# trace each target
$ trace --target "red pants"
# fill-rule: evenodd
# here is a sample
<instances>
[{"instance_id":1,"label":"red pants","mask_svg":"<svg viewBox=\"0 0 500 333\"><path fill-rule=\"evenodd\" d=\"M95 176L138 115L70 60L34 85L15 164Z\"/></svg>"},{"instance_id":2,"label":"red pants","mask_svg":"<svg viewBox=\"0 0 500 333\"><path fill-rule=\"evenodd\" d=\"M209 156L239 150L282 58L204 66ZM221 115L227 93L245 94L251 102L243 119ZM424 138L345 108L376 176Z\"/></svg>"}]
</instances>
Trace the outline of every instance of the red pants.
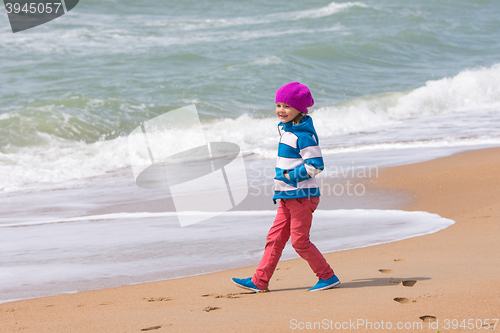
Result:
<instances>
[{"instance_id":1,"label":"red pants","mask_svg":"<svg viewBox=\"0 0 500 333\"><path fill-rule=\"evenodd\" d=\"M285 199L280 199L279 207L277 213L274 223L268 233L265 251L256 272L252 278L252 282L260 289L266 289L278 263L286 243L291 236L292 245L295 250L302 258L306 260L319 279L328 279L334 276L334 272L314 244L310 242L309 235L312 222L312 216L320 201L319 197L313 197L311 198Z\"/></svg>"}]
</instances>

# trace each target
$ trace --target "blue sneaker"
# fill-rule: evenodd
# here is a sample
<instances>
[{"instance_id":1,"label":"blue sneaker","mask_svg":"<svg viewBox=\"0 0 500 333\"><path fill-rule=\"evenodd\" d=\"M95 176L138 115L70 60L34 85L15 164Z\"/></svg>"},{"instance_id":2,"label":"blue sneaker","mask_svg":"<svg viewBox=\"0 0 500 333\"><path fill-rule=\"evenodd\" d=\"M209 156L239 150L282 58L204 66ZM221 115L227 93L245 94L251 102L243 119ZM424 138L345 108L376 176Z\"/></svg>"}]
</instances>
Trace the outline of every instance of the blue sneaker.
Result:
<instances>
[{"instance_id":1,"label":"blue sneaker","mask_svg":"<svg viewBox=\"0 0 500 333\"><path fill-rule=\"evenodd\" d=\"M263 291L260 289L252 282L251 277L243 279L233 278L232 277L232 281L239 287L242 288L256 292Z\"/></svg>"},{"instance_id":2,"label":"blue sneaker","mask_svg":"<svg viewBox=\"0 0 500 333\"><path fill-rule=\"evenodd\" d=\"M320 278L316 285L309 289L308 291L312 291L323 290L331 288L340 284L340 282L337 276L335 274L332 278L325 280Z\"/></svg>"}]
</instances>

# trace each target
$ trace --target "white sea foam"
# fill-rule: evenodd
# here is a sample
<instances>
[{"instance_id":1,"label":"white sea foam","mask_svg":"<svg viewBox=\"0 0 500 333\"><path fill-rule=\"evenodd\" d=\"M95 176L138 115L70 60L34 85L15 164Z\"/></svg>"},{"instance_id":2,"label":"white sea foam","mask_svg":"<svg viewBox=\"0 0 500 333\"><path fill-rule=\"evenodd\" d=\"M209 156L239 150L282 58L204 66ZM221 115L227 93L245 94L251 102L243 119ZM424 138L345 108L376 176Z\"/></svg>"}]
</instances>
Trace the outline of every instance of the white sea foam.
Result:
<instances>
[{"instance_id":1,"label":"white sea foam","mask_svg":"<svg viewBox=\"0 0 500 333\"><path fill-rule=\"evenodd\" d=\"M188 31L210 29L210 28L231 27L249 25L259 25L279 22L294 21L302 19L311 19L329 16L339 12L347 10L354 7L369 7L361 2L355 2L339 3L333 2L328 5L323 7L289 12L274 13L263 15L246 17L224 18L187 19L183 18L172 18L168 20L160 19L162 20L149 19L146 25L153 26L158 26L173 27Z\"/></svg>"},{"instance_id":2,"label":"white sea foam","mask_svg":"<svg viewBox=\"0 0 500 333\"><path fill-rule=\"evenodd\" d=\"M489 68L468 69L453 77L427 82L425 86L406 92L394 92L360 98L332 106L319 107L311 113L325 154L336 154L347 152L436 147L451 147L493 144L498 144L497 124L500 116L500 63ZM130 165L128 153L127 139L123 137L91 143L80 141L64 140L52 135L40 133L40 145L23 147L4 147L0 157L0 191L14 191L30 184L56 182L95 176ZM270 117L260 118L244 114L237 118L226 118L203 122L202 126L208 142L226 141L238 144L245 155L253 154L272 159L276 157L277 137L277 121L271 106ZM362 141L356 141L348 134L364 133ZM171 130L171 138L166 138L166 142L174 142L179 134ZM190 129L179 129L188 141ZM88 108L98 106L103 101L91 100L96 105L83 105ZM7 114L3 117L18 117L14 111ZM125 111L136 106L121 105Z\"/></svg>"},{"instance_id":3,"label":"white sea foam","mask_svg":"<svg viewBox=\"0 0 500 333\"><path fill-rule=\"evenodd\" d=\"M500 63L489 68L482 68L466 70L451 78L445 78L434 81L428 81L425 86L406 92L393 92L372 96L366 96L332 106L321 107L311 112L317 132L322 139L374 129L378 129L382 131L384 127L395 125L404 126L403 120L410 118L451 113L458 113L474 116L485 110L493 114L498 114L500 110ZM208 136L215 141L225 138L237 143L250 150L253 145L256 152L267 144L275 143L276 121L274 117L259 119L243 115L236 119L223 119L207 125L205 130ZM449 119L436 119L436 121L449 121ZM463 133L456 133L458 137L463 137ZM233 130L238 127L238 131Z\"/></svg>"},{"instance_id":4,"label":"white sea foam","mask_svg":"<svg viewBox=\"0 0 500 333\"><path fill-rule=\"evenodd\" d=\"M342 30L346 28L339 25L329 28L309 29L291 28L277 29L268 29L267 25L273 23L318 18L332 15L353 7L367 7L362 2L337 3L333 2L326 6L306 10L246 17L224 18L212 18L194 19L190 17L176 17L155 19L154 15L131 14L117 18L117 14L97 13L72 13L72 18L80 24L72 29L62 30L51 30L46 27L39 28L22 37L14 36L10 31L0 32L0 39L10 48L22 50L31 50L44 54L66 54L81 55L88 54L94 56L100 51L108 55L118 53L139 53L148 52L149 47L170 47L176 45L190 45L202 43L217 43L225 41L245 41L253 39L273 37L294 34L310 34ZM140 22L142 29L148 26L156 29L155 33L144 36L131 33L130 26L134 26ZM245 25L266 25L258 28L245 29ZM243 27L243 29L230 29L220 30L233 27ZM164 28L159 32L158 27Z\"/></svg>"},{"instance_id":5,"label":"white sea foam","mask_svg":"<svg viewBox=\"0 0 500 333\"><path fill-rule=\"evenodd\" d=\"M3 227L0 236L0 254L3 264L0 273L0 292L3 302L7 300L59 294L69 291L84 290L191 275L256 264L262 255L265 243L265 235L277 212L267 211L230 211L210 220L190 227L180 228L174 213L127 213L90 216L60 223L25 225L21 227ZM311 239L322 252L336 251L385 243L436 232L452 225L453 221L425 212L388 211L380 210L316 210L314 218L314 226L311 233ZM296 254L289 245L283 253L282 259L298 258ZM201 214L195 212L185 214Z\"/></svg>"},{"instance_id":6,"label":"white sea foam","mask_svg":"<svg viewBox=\"0 0 500 333\"><path fill-rule=\"evenodd\" d=\"M343 11L353 7L360 7L365 8L369 6L361 2L353 2L339 3L333 2L326 6L316 9L306 10L283 14L283 17L290 20L306 19L311 18L318 18L332 15L341 11Z\"/></svg>"},{"instance_id":7,"label":"white sea foam","mask_svg":"<svg viewBox=\"0 0 500 333\"><path fill-rule=\"evenodd\" d=\"M479 110L487 108L498 112L500 108L500 63L488 68L467 69L453 77L428 82L422 87L406 92L390 92L372 96L365 96L333 106L323 107L314 112L316 126L317 131L329 136L360 131L382 126L394 124L403 119L455 112L467 111L472 114Z\"/></svg>"},{"instance_id":8,"label":"white sea foam","mask_svg":"<svg viewBox=\"0 0 500 333\"><path fill-rule=\"evenodd\" d=\"M282 58L275 56L270 56L272 57L267 57L257 58L252 61L252 63L258 65L265 66L273 64L282 64L283 62Z\"/></svg>"},{"instance_id":9,"label":"white sea foam","mask_svg":"<svg viewBox=\"0 0 500 333\"><path fill-rule=\"evenodd\" d=\"M55 183L73 179L78 179L101 175L109 171L129 166L127 140L123 137L107 141L100 141L89 144L82 141L65 140L52 136L40 133L42 137L46 137L47 145L11 148L12 152L6 153L0 152L0 191L13 191L24 188L37 183Z\"/></svg>"},{"instance_id":10,"label":"white sea foam","mask_svg":"<svg viewBox=\"0 0 500 333\"><path fill-rule=\"evenodd\" d=\"M334 155L349 153L380 152L395 150L414 150L434 148L448 148L482 146L500 146L500 136L479 136L475 137L470 137L466 138L462 137L452 137L440 139L420 140L393 142L386 142L366 144L361 144L349 146L327 147L322 147L322 152L323 156ZM276 149L254 148L252 152L265 158L270 159L276 159Z\"/></svg>"},{"instance_id":11,"label":"white sea foam","mask_svg":"<svg viewBox=\"0 0 500 333\"><path fill-rule=\"evenodd\" d=\"M28 43L22 43L18 40L13 40L12 43L15 48L31 49L34 51L45 54L70 54L78 56L90 55L95 56L101 52L108 56L114 54L128 54L147 53L150 47L170 47L178 45L191 46L198 46L204 43L219 43L229 41L235 41L239 42L262 38L269 38L289 35L310 34L314 34L348 30L344 26L337 24L332 27L324 28L301 28L269 29L255 29L232 31L229 33L225 31L208 30L200 29L196 31L190 32L188 36L178 32L174 33L165 32L165 35L143 36L132 35L122 30L104 28L89 41L87 41L89 33L84 29L80 29L80 33L76 32L59 36L52 41L40 41L35 38ZM86 41L82 49L82 43L75 43L74 38ZM76 35L73 39L72 35Z\"/></svg>"},{"instance_id":12,"label":"white sea foam","mask_svg":"<svg viewBox=\"0 0 500 333\"><path fill-rule=\"evenodd\" d=\"M8 119L13 116L13 113L7 112L5 113L0 114L0 120L3 120Z\"/></svg>"},{"instance_id":13,"label":"white sea foam","mask_svg":"<svg viewBox=\"0 0 500 333\"><path fill-rule=\"evenodd\" d=\"M466 110L471 111L487 107L495 107L500 109L500 64L496 64L489 68L468 69L451 78L444 78L440 80L426 82L425 86L416 89L398 99L396 105L387 108L387 113L392 117L399 119L405 118L411 116L420 116L430 114L437 114L447 112L453 112Z\"/></svg>"},{"instance_id":14,"label":"white sea foam","mask_svg":"<svg viewBox=\"0 0 500 333\"><path fill-rule=\"evenodd\" d=\"M324 155L340 154L344 153L376 151L393 150L428 148L462 147L490 145L500 145L500 136L478 136L480 137L466 138L451 138L434 140L416 141L397 142L387 143L380 143L348 147L328 148L322 150Z\"/></svg>"}]
</instances>

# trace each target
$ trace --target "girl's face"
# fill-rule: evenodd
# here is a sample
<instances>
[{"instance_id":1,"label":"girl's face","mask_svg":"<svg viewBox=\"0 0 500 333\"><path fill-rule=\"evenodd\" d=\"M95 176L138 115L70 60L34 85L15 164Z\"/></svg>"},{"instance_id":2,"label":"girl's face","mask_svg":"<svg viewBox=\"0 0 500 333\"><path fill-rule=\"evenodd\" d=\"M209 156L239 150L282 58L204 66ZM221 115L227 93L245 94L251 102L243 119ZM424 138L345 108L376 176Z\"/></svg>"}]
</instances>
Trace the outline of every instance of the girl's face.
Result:
<instances>
[{"instance_id":1,"label":"girl's face","mask_svg":"<svg viewBox=\"0 0 500 333\"><path fill-rule=\"evenodd\" d=\"M284 103L280 102L276 103L276 113L278 117L282 123L286 123L293 120L300 112L294 108Z\"/></svg>"}]
</instances>

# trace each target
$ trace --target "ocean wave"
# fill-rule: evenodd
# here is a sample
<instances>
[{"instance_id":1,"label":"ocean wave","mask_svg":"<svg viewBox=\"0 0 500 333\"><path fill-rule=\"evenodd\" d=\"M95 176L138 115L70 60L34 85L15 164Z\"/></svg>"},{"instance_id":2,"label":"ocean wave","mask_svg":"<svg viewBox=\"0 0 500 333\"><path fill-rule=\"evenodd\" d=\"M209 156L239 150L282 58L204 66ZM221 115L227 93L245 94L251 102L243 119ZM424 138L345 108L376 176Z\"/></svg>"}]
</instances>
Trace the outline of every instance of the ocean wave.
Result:
<instances>
[{"instance_id":1,"label":"ocean wave","mask_svg":"<svg viewBox=\"0 0 500 333\"><path fill-rule=\"evenodd\" d=\"M500 64L496 64L489 68L481 67L482 68L464 70L454 77L433 81L427 81L425 86L415 89L398 99L396 105L388 107L386 111L390 116L399 119L408 117L471 110L482 108L500 107Z\"/></svg>"},{"instance_id":2,"label":"ocean wave","mask_svg":"<svg viewBox=\"0 0 500 333\"><path fill-rule=\"evenodd\" d=\"M497 120L500 107L500 63L489 68L467 69L453 77L428 82L420 88L403 92L392 92L371 96L365 96L336 105L320 107L311 113L326 154L359 151L416 148L424 148L433 146L450 147L490 144L498 144L499 138L492 133L486 133L482 123ZM38 113L14 111L2 113L0 120L4 141L0 151L0 191L14 191L33 183L52 183L101 175L130 165L127 136L141 122L157 115L149 110L151 106L115 101L113 107L119 111L120 125L108 124L101 129L95 127L102 115L94 109L104 107L108 101L90 99L70 98L62 103L68 107L72 105L79 111L71 114L56 112L57 107L52 103L33 106ZM275 158L278 133L276 117L272 111L269 117L256 117L244 114L236 118L202 119L202 128L208 142L232 142L238 144L245 156L256 155L266 159ZM462 117L461 121L472 122L467 126L481 129L471 135L469 127L467 136L452 128L449 132L441 133L439 126L447 126L452 118L436 118L448 113ZM404 125L408 118L417 119L427 117L439 124L430 135ZM411 140L399 141L394 136L387 136L384 131L394 125L400 126L402 133L416 131ZM376 133L368 142L355 142L344 135L351 134L363 136L362 132L371 130ZM324 145L332 138L342 138L342 144L337 143ZM481 110L483 117L491 116L491 120L476 119ZM188 138L190 129L182 129L184 137ZM115 129L120 134L106 135ZM46 112L47 117L41 118L39 112ZM45 125L37 127L44 118ZM34 136L26 138L27 133Z\"/></svg>"},{"instance_id":3,"label":"ocean wave","mask_svg":"<svg viewBox=\"0 0 500 333\"><path fill-rule=\"evenodd\" d=\"M92 143L62 139L55 136L41 133L41 137L45 138L44 146L10 147L11 152L7 153L0 152L0 191L9 192L27 188L38 183L56 183L74 179L79 179L101 175L107 172L129 166L127 139L122 137L107 141L99 141Z\"/></svg>"},{"instance_id":4,"label":"ocean wave","mask_svg":"<svg viewBox=\"0 0 500 333\"><path fill-rule=\"evenodd\" d=\"M22 38L18 38L8 31L0 32L0 38L9 49L16 49L22 51L34 51L45 54L70 54L78 56L86 55L89 51L95 57L100 51L102 55L146 53L150 47L169 47L177 45L190 45L202 43L213 43L236 40L242 41L266 37L273 37L292 34L316 33L339 30L340 24L334 27L313 29L295 28L290 25L284 27L276 26L269 30L269 24L325 17L356 7L368 7L364 3L360 2L337 3L333 2L323 7L289 12L273 13L265 15L230 18L209 18L199 19L188 17L170 17L166 19L162 16L149 15L139 14L131 14L123 16L105 13L81 13L75 14L74 19L79 25L66 31L54 30L44 27L40 30L34 30ZM245 28L248 26L265 25L258 28ZM136 29L130 30L131 25ZM138 34L139 29L144 32Z\"/></svg>"},{"instance_id":5,"label":"ocean wave","mask_svg":"<svg viewBox=\"0 0 500 333\"><path fill-rule=\"evenodd\" d=\"M152 106L122 98L113 98L103 99L93 98L86 95L73 95L69 97L56 98L41 100L32 100L24 105L19 105L0 107L0 152L6 153L11 151L7 147L19 147L49 145L52 137L68 140L83 141L90 143L101 140L110 139L129 133L135 127L138 122L154 115L148 108Z\"/></svg>"},{"instance_id":6,"label":"ocean wave","mask_svg":"<svg viewBox=\"0 0 500 333\"><path fill-rule=\"evenodd\" d=\"M500 108L500 64L496 64L489 68L484 67L464 70L455 76L426 82L425 85L416 89L402 92L386 92L378 95L364 96L332 106L322 107L314 111L314 118L317 125L317 131L327 136L333 136L361 131L382 126L394 124L403 119L456 112L473 112L477 110L491 108L496 109Z\"/></svg>"},{"instance_id":7,"label":"ocean wave","mask_svg":"<svg viewBox=\"0 0 500 333\"><path fill-rule=\"evenodd\" d=\"M188 34L176 32L165 32L147 36L129 34L125 29L120 29L104 27L97 32L89 32L84 28L76 29L70 33L66 33L61 36L53 36L50 42L47 42L48 37L41 38L27 38L27 40L13 40L9 42L12 48L28 52L36 52L48 55L59 54L63 55L70 54L76 56L94 56L101 55L105 56L116 55L147 54L153 48L163 48L177 46L193 46L200 47L200 44L206 43L210 44L231 41L243 42L261 38L270 38L288 35L313 34L340 31L346 31L345 27L339 24L325 28L291 28L287 27L274 29L243 29L235 31L222 31L206 29L199 29Z\"/></svg>"},{"instance_id":8,"label":"ocean wave","mask_svg":"<svg viewBox=\"0 0 500 333\"><path fill-rule=\"evenodd\" d=\"M314 18L318 18L332 15L341 11L343 11L353 7L367 8L367 5L361 2L355 2L339 3L333 2L328 5L317 9L313 9L293 12L289 13L283 15L284 19L293 20Z\"/></svg>"},{"instance_id":9,"label":"ocean wave","mask_svg":"<svg viewBox=\"0 0 500 333\"><path fill-rule=\"evenodd\" d=\"M467 69L461 72L456 76L428 82L422 87L412 90L401 92L388 92L376 95L364 96L331 106L323 106L311 112L317 132L322 139L332 138L351 133L357 133L372 129L380 129L397 124L406 119L442 115L449 113L475 114L480 110L490 109L499 111L500 107L500 63L488 68ZM264 118L253 118L248 115L243 115L235 119L222 119L206 125L206 135L216 141L224 139L240 144L245 149L251 149L258 154L262 152L276 141L276 121L274 117Z\"/></svg>"},{"instance_id":10,"label":"ocean wave","mask_svg":"<svg viewBox=\"0 0 500 333\"><path fill-rule=\"evenodd\" d=\"M173 18L166 20L150 20L145 24L148 26L170 27L188 31L209 29L214 28L242 26L243 25L258 25L278 22L293 21L304 19L312 19L330 16L336 13L347 10L354 7L358 7L365 8L369 6L361 2L354 2L340 3L332 2L328 5L323 7L289 12L273 13L261 16L256 16L229 18L213 18L199 19Z\"/></svg>"}]
</instances>

